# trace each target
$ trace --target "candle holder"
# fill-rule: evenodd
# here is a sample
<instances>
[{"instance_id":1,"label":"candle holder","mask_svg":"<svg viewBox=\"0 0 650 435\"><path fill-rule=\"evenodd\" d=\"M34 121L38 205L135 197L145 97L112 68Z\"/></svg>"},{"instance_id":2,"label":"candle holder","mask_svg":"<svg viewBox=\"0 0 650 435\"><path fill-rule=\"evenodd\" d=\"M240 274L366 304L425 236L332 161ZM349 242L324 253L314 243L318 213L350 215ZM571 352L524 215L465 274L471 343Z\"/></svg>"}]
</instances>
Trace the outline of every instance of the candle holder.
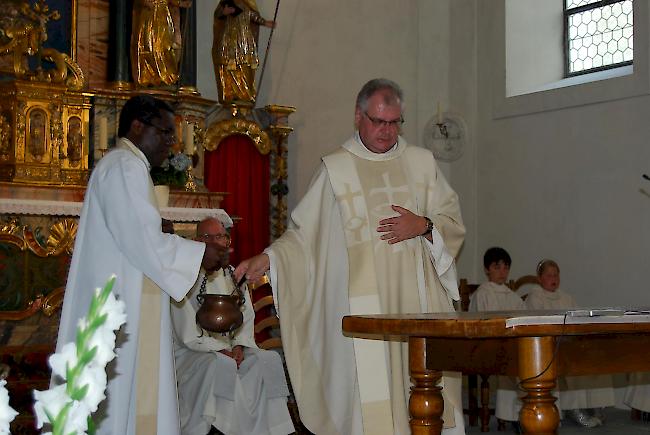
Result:
<instances>
[{"instance_id":1,"label":"candle holder","mask_svg":"<svg viewBox=\"0 0 650 435\"><path fill-rule=\"evenodd\" d=\"M185 190L189 192L196 192L197 190L197 186L193 173L193 167L191 164L187 169L186 171L187 175L187 180L185 184Z\"/></svg>"}]
</instances>

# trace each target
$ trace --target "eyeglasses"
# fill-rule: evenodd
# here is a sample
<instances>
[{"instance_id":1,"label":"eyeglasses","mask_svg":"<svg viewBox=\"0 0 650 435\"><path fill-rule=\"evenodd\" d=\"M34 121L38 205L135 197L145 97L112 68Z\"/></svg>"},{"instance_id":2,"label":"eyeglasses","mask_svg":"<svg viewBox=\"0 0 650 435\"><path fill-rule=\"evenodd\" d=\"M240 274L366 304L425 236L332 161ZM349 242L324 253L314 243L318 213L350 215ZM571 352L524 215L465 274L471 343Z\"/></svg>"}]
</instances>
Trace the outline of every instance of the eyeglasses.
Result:
<instances>
[{"instance_id":1,"label":"eyeglasses","mask_svg":"<svg viewBox=\"0 0 650 435\"><path fill-rule=\"evenodd\" d=\"M161 135L166 137L171 138L175 137L175 133L174 129L164 128L158 126L149 121L141 120L140 120L143 124L147 125L156 129Z\"/></svg>"},{"instance_id":2,"label":"eyeglasses","mask_svg":"<svg viewBox=\"0 0 650 435\"><path fill-rule=\"evenodd\" d=\"M223 242L225 245L230 246L231 242L231 237L230 235L226 233L218 234L209 234L205 233L207 234L202 234L198 236L198 240L199 239L206 242Z\"/></svg>"},{"instance_id":3,"label":"eyeglasses","mask_svg":"<svg viewBox=\"0 0 650 435\"><path fill-rule=\"evenodd\" d=\"M398 128L404 123L404 119L400 115L400 118L395 120L390 121L377 118L371 116L365 111L364 114L371 122L375 128L384 127L394 128Z\"/></svg>"}]
</instances>

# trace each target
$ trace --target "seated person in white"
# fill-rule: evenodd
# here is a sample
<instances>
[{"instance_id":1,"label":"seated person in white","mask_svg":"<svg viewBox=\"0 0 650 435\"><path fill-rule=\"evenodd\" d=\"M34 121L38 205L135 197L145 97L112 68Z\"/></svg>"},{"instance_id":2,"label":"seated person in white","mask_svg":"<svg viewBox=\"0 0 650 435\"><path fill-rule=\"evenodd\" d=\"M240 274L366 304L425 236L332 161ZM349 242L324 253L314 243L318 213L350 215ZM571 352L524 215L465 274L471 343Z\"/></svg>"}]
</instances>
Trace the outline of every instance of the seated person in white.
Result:
<instances>
[{"instance_id":1,"label":"seated person in white","mask_svg":"<svg viewBox=\"0 0 650 435\"><path fill-rule=\"evenodd\" d=\"M511 263L511 258L507 251L499 247L492 247L484 253L484 269L489 281L481 284L470 298L469 312L525 310L524 301L513 291L504 284L508 279ZM495 414L498 419L509 421L518 422L521 403L519 398L521 394L517 386L516 378L505 376L498 376L496 388L496 405Z\"/></svg>"},{"instance_id":2,"label":"seated person in white","mask_svg":"<svg viewBox=\"0 0 650 435\"><path fill-rule=\"evenodd\" d=\"M580 425L589 428L599 426L604 423L605 418L602 408L615 405L615 400L612 377L608 375L596 375L592 376L572 376L562 377L558 379L559 392L557 405L559 409L563 410ZM577 306L572 296L558 288L560 283L560 272L558 264L552 260L544 259L537 264L537 275L539 284L534 285L528 294L525 301L527 308L531 310L550 309L557 309L562 310L575 309Z\"/></svg>"},{"instance_id":3,"label":"seated person in white","mask_svg":"<svg viewBox=\"0 0 650 435\"><path fill-rule=\"evenodd\" d=\"M242 290L245 297L243 308L243 325L236 330L232 336L205 331L196 324L195 316L199 306L196 296L201 292L217 294L231 294L235 286L230 267L207 275L202 269L194 286L181 303L174 303L171 310L175 340L174 346L180 409L181 431L183 435L227 434L282 435L295 432L287 407L288 388L281 359L277 352L258 349L254 339L254 312L248 290L243 285ZM215 218L208 218L198 225L198 240L230 246L230 236L220 221Z\"/></svg>"},{"instance_id":4,"label":"seated person in white","mask_svg":"<svg viewBox=\"0 0 650 435\"><path fill-rule=\"evenodd\" d=\"M644 372L642 373L631 373L630 375L628 387L626 389L624 399L624 403L632 408L643 412L643 421L650 421L650 372Z\"/></svg>"}]
</instances>

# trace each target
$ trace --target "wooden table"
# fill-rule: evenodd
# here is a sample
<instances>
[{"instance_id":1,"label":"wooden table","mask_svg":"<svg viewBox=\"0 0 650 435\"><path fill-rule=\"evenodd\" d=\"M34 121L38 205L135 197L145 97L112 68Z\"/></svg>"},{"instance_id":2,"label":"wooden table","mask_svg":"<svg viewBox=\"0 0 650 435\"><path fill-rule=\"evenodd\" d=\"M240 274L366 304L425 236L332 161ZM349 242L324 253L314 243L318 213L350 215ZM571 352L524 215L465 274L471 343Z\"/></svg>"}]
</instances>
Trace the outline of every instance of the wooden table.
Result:
<instances>
[{"instance_id":1,"label":"wooden table","mask_svg":"<svg viewBox=\"0 0 650 435\"><path fill-rule=\"evenodd\" d=\"M521 424L526 434L556 434L560 418L552 391L556 386L558 376L604 374L640 371L650 371L650 316L629 316L584 318L566 317L559 311L520 311L515 312L467 313L441 313L402 315L347 316L343 318L343 332L350 336L387 340L398 338L408 338L410 375L413 385L409 402L410 426L413 434L440 434L442 426L443 401L440 388L436 385L440 378L442 370L457 371L467 374L494 374L518 376L525 391L520 417ZM538 324L507 327L506 322L522 322L527 316L536 316L538 322L560 321L560 324ZM625 323L584 323L614 321Z\"/></svg>"}]
</instances>

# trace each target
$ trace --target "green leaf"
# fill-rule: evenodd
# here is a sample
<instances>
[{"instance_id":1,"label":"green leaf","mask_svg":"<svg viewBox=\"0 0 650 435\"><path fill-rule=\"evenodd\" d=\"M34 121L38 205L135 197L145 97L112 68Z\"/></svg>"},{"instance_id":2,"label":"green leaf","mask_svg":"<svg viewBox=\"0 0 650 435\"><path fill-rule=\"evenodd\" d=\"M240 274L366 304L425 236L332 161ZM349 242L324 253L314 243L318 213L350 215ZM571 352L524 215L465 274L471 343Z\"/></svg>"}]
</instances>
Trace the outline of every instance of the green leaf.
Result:
<instances>
[{"instance_id":1,"label":"green leaf","mask_svg":"<svg viewBox=\"0 0 650 435\"><path fill-rule=\"evenodd\" d=\"M88 383L82 387L73 391L73 392L70 396L73 400L80 401L85 397L89 388L89 387Z\"/></svg>"},{"instance_id":2,"label":"green leaf","mask_svg":"<svg viewBox=\"0 0 650 435\"><path fill-rule=\"evenodd\" d=\"M95 435L96 431L96 427L93 418L92 420L92 416L88 416L87 423L88 427L87 434L90 435Z\"/></svg>"}]
</instances>

